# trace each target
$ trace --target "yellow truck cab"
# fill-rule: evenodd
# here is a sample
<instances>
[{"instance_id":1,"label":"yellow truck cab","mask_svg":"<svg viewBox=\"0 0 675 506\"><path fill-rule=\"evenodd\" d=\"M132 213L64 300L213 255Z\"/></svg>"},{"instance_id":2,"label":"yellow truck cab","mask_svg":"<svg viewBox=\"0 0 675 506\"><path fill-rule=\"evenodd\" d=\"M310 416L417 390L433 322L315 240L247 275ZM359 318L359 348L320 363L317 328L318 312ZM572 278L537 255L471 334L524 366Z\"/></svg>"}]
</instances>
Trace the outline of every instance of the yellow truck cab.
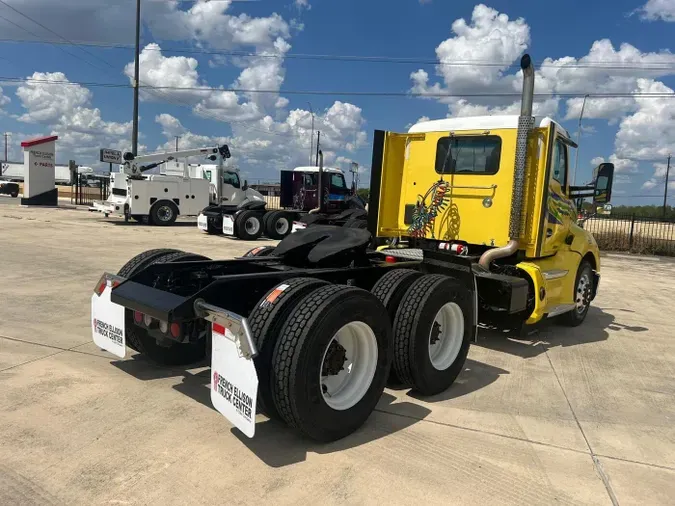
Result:
<instances>
[{"instance_id":1,"label":"yellow truck cab","mask_svg":"<svg viewBox=\"0 0 675 506\"><path fill-rule=\"evenodd\" d=\"M449 262L462 265L475 276L479 320L494 323L537 323L545 317L561 316L569 323L576 326L585 319L590 302L597 292L600 275L600 260L598 246L592 235L577 222L577 200L592 196L596 205L610 201L614 166L607 163L596 168L592 185L571 187L570 170L571 151L577 147L566 130L551 118L533 118L532 113L534 69L528 55L521 61L524 77L521 115L462 117L420 122L404 133L376 131L371 179L370 230L380 238L396 238L410 248L422 249L426 262Z\"/></svg>"}]
</instances>

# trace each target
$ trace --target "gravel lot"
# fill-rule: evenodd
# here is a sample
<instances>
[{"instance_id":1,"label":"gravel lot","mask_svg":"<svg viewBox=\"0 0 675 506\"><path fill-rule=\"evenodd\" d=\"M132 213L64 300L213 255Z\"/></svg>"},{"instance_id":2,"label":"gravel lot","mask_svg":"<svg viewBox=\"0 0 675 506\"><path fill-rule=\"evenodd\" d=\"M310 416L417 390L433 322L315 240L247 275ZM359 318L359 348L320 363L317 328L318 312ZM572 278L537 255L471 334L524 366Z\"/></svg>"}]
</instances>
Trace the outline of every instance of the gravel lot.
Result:
<instances>
[{"instance_id":1,"label":"gravel lot","mask_svg":"<svg viewBox=\"0 0 675 506\"><path fill-rule=\"evenodd\" d=\"M121 361L93 346L90 333L89 300L95 283L104 269L114 272L133 255L154 247L174 247L218 258L230 258L251 249L254 244L203 235L192 222L166 229L128 224L81 210L23 208L3 198L0 218L0 504L162 504L297 504L310 501L315 504L672 504L675 493L675 339L669 315L675 283L675 263L665 260L611 256L604 258L600 294L583 326L574 330L548 324L526 341L483 332L456 384L440 396L421 400L404 390L388 390L364 428L344 440L325 446L309 443L260 415L256 438L249 441L210 406L208 368L161 369L133 356Z\"/></svg>"}]
</instances>

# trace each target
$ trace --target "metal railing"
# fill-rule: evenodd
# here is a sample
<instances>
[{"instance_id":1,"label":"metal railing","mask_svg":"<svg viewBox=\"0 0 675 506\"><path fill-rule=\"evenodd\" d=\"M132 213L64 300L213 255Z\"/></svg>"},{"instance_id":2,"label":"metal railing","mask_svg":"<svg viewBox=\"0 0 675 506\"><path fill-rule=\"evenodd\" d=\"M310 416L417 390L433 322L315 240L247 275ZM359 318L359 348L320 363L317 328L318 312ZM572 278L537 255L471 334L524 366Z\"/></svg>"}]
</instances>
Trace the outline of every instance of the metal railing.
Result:
<instances>
[{"instance_id":1,"label":"metal railing","mask_svg":"<svg viewBox=\"0 0 675 506\"><path fill-rule=\"evenodd\" d=\"M108 198L110 185L110 176L87 175L81 174L76 178L75 182L72 186L71 197L71 203L78 205L92 205L95 200L105 200Z\"/></svg>"},{"instance_id":2,"label":"metal railing","mask_svg":"<svg viewBox=\"0 0 675 506\"><path fill-rule=\"evenodd\" d=\"M584 228L592 233L598 244L601 251L621 251L639 254L646 254L668 256L675 256L675 222L666 220L637 217L633 215L610 215L608 216L596 216L587 220L584 224Z\"/></svg>"}]
</instances>

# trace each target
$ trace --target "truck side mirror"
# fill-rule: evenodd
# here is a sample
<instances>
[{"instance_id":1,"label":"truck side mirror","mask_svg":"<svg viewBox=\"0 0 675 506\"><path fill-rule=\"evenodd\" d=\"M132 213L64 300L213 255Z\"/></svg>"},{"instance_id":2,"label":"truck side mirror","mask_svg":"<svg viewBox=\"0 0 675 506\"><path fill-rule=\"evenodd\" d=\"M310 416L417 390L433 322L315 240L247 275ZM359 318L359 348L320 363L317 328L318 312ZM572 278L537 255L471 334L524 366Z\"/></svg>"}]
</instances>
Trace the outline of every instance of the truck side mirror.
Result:
<instances>
[{"instance_id":1,"label":"truck side mirror","mask_svg":"<svg viewBox=\"0 0 675 506\"><path fill-rule=\"evenodd\" d=\"M614 165L610 163L602 163L595 169L594 188L594 194L593 199L595 204L604 204L610 202L611 198L613 181Z\"/></svg>"},{"instance_id":2,"label":"truck side mirror","mask_svg":"<svg viewBox=\"0 0 675 506\"><path fill-rule=\"evenodd\" d=\"M242 188L245 192L248 188L248 181L246 180L244 180L244 183Z\"/></svg>"}]
</instances>

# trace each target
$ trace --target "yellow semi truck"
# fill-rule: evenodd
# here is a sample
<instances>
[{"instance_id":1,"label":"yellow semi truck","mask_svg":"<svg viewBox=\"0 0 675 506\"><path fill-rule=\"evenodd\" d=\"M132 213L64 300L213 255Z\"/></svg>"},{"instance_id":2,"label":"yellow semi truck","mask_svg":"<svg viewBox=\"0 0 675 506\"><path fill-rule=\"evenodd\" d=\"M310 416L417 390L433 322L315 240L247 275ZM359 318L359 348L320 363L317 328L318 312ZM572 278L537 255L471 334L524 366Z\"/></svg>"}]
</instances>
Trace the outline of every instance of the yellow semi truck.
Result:
<instances>
[{"instance_id":1,"label":"yellow semi truck","mask_svg":"<svg viewBox=\"0 0 675 506\"><path fill-rule=\"evenodd\" d=\"M576 199L592 197L595 204L604 204L610 200L614 166L604 162L595 169L592 186L570 186L570 150L577 147L566 130L551 118L532 118L534 71L529 56L523 59L524 85L521 115L453 118L417 123L406 133L376 132L372 193L376 201L370 203L371 225L378 236L400 238L411 248L422 248L428 257L433 250L458 252L469 260L465 263L477 274L479 307L485 321L534 324L545 318L561 315L568 324L577 325L583 321L597 290L600 276L599 250L592 234L578 225ZM528 285L489 276L485 273L521 278Z\"/></svg>"},{"instance_id":2,"label":"yellow semi truck","mask_svg":"<svg viewBox=\"0 0 675 506\"><path fill-rule=\"evenodd\" d=\"M531 325L557 315L573 326L583 322L599 286L600 260L597 244L590 233L577 224L575 200L591 196L596 206L610 201L614 166L604 163L597 168L591 186L569 186L569 151L576 145L556 121L532 117L534 71L529 55L521 61L524 77L521 115L457 118L420 123L405 133L375 131L367 229L319 226L290 234L274 248L256 248L243 258L220 261L171 249L150 250L134 257L115 274L103 273L91 299L93 341L102 348L123 359L128 347L159 363L174 365L196 362L211 354L211 399L215 408L250 438L255 435L256 411L282 421L313 440L334 442L360 428L375 407L391 374L421 395L435 395L450 387L462 370L472 341L476 340L479 323L511 327ZM385 248L372 248L380 240L390 241Z\"/></svg>"}]
</instances>

